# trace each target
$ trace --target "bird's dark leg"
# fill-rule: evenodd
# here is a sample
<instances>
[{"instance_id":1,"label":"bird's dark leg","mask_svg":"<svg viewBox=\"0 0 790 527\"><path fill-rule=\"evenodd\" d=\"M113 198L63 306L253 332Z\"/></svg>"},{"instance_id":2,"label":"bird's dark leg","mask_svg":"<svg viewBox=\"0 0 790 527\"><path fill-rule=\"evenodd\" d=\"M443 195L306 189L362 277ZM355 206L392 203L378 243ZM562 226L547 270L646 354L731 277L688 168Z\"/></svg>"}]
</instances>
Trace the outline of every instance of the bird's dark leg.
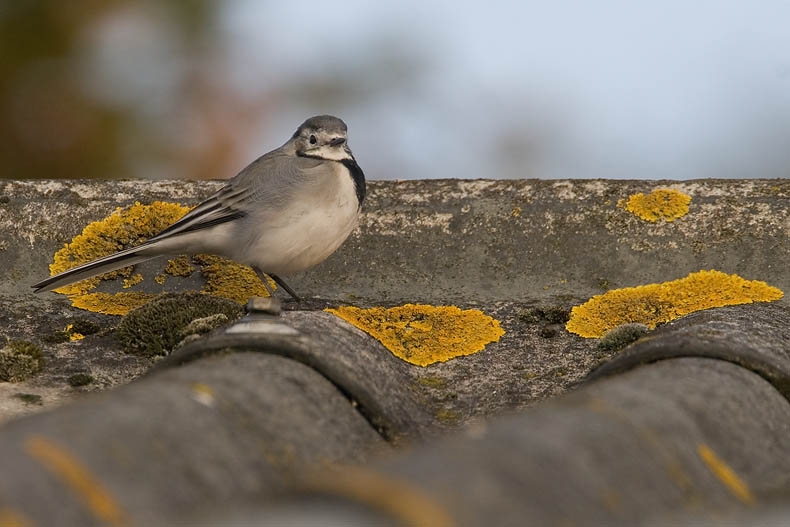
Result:
<instances>
[{"instance_id":1,"label":"bird's dark leg","mask_svg":"<svg viewBox=\"0 0 790 527\"><path fill-rule=\"evenodd\" d=\"M288 293L292 297L298 302L301 301L300 297L294 291L283 279L276 275L270 273L271 278Z\"/></svg>"},{"instance_id":2,"label":"bird's dark leg","mask_svg":"<svg viewBox=\"0 0 790 527\"><path fill-rule=\"evenodd\" d=\"M268 274L268 278L269 276L292 297L297 301L301 301L300 297L295 292L283 279L276 275L272 274ZM269 285L268 281L267 274L257 267L253 267L253 269L268 291L270 296L274 298L274 292Z\"/></svg>"},{"instance_id":3,"label":"bird's dark leg","mask_svg":"<svg viewBox=\"0 0 790 527\"><path fill-rule=\"evenodd\" d=\"M275 294L268 282L268 278L262 270L257 267L253 266L253 269L258 277L265 287L271 298L274 298Z\"/></svg>"}]
</instances>

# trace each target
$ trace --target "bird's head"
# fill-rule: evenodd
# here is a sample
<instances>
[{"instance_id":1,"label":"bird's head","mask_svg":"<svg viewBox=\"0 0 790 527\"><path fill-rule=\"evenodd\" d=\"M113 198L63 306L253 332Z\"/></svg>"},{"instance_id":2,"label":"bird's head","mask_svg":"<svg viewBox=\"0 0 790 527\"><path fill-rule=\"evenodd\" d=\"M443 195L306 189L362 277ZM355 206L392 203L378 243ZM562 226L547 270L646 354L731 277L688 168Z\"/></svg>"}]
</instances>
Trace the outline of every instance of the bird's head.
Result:
<instances>
[{"instance_id":1,"label":"bird's head","mask_svg":"<svg viewBox=\"0 0 790 527\"><path fill-rule=\"evenodd\" d=\"M331 116L323 115L309 118L299 127L292 137L291 141L295 148L297 155L305 157L337 161L354 160L353 155L347 143L347 126L341 119Z\"/></svg>"}]
</instances>

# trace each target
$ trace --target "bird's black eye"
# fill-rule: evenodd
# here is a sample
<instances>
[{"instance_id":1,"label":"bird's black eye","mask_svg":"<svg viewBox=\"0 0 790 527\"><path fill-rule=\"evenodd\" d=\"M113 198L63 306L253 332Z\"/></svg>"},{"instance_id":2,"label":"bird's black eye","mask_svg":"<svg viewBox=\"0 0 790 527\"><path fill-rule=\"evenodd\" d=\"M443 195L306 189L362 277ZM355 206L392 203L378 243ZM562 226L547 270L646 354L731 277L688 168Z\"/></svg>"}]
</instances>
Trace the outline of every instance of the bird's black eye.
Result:
<instances>
[{"instance_id":1,"label":"bird's black eye","mask_svg":"<svg viewBox=\"0 0 790 527\"><path fill-rule=\"evenodd\" d=\"M317 140L315 135L310 135L309 140L310 144L316 144Z\"/></svg>"}]
</instances>

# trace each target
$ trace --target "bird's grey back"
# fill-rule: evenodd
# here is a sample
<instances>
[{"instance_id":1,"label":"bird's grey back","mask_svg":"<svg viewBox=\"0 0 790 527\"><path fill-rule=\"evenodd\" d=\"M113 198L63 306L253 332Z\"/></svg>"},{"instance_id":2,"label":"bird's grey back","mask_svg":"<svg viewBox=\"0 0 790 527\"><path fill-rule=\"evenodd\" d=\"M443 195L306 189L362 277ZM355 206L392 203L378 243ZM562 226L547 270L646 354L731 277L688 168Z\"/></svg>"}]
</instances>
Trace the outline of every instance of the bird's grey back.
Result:
<instances>
[{"instance_id":1,"label":"bird's grey back","mask_svg":"<svg viewBox=\"0 0 790 527\"><path fill-rule=\"evenodd\" d=\"M237 190L245 189L248 194L244 201L256 203L256 208L271 206L288 201L298 189L302 189L311 180L320 175L322 165L329 170L327 161L290 155L281 150L277 149L255 160L230 181L230 185Z\"/></svg>"}]
</instances>

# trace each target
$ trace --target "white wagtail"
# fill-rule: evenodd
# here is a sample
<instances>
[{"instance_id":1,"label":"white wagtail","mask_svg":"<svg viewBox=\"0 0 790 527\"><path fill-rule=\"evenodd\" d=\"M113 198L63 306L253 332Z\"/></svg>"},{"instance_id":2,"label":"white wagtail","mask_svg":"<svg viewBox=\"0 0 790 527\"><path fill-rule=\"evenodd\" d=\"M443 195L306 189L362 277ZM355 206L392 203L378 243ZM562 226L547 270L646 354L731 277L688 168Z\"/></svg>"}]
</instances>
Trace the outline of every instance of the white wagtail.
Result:
<instances>
[{"instance_id":1,"label":"white wagtail","mask_svg":"<svg viewBox=\"0 0 790 527\"><path fill-rule=\"evenodd\" d=\"M273 295L265 275L269 276L298 301L298 296L279 276L307 269L325 260L345 241L355 227L366 190L365 178L347 143L347 126L341 119L327 115L308 118L284 145L255 160L218 191L162 232L142 244L78 266L42 281L32 286L36 292L52 290L84 279L138 263L160 255L211 253L221 255L252 267L268 290Z\"/></svg>"}]
</instances>

